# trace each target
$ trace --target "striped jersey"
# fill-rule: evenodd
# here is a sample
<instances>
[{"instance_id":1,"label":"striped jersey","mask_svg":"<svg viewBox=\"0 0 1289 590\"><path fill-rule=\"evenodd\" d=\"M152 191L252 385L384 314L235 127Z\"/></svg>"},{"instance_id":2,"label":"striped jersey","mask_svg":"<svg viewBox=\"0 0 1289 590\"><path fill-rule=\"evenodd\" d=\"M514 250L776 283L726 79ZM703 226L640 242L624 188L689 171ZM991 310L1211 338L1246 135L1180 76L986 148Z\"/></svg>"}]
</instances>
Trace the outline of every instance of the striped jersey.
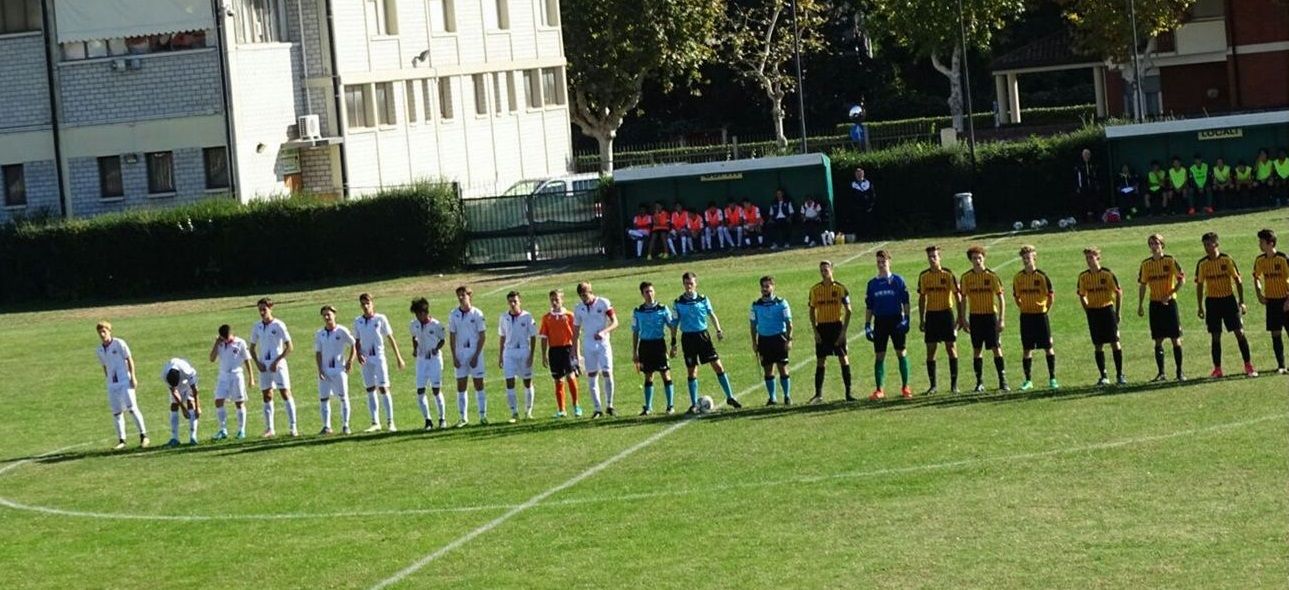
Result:
<instances>
[{"instance_id":1,"label":"striped jersey","mask_svg":"<svg viewBox=\"0 0 1289 590\"><path fill-rule=\"evenodd\" d=\"M1289 296L1289 259L1284 252L1277 252L1271 256L1263 254L1258 256L1254 263L1253 272L1255 279L1261 282L1263 295L1269 299L1283 299Z\"/></svg>"},{"instance_id":2,"label":"striped jersey","mask_svg":"<svg viewBox=\"0 0 1289 590\"><path fill-rule=\"evenodd\" d=\"M1103 267L1097 271L1085 270L1079 275L1077 283L1077 294L1086 299L1086 308L1093 309L1110 307L1114 305L1115 297L1121 290L1117 277L1110 269Z\"/></svg>"},{"instance_id":3,"label":"striped jersey","mask_svg":"<svg viewBox=\"0 0 1289 590\"><path fill-rule=\"evenodd\" d=\"M996 297L1004 292L1004 287L999 277L991 270L987 268L981 271L969 270L963 274L960 282L962 291L966 300L971 315L982 315L995 314L999 311Z\"/></svg>"},{"instance_id":4,"label":"striped jersey","mask_svg":"<svg viewBox=\"0 0 1289 590\"><path fill-rule=\"evenodd\" d=\"M1150 301L1155 302L1165 302L1175 298L1175 288L1179 280L1184 279L1184 274L1178 262L1171 255L1164 255L1158 259L1149 257L1142 261L1139 269L1138 284L1147 286L1150 294Z\"/></svg>"},{"instance_id":5,"label":"striped jersey","mask_svg":"<svg viewBox=\"0 0 1289 590\"><path fill-rule=\"evenodd\" d=\"M1052 302L1053 287L1049 277L1042 271L1037 269L1032 272L1023 270L1017 273L1013 280L1013 296L1018 300L1021 313L1028 314L1044 314L1048 312Z\"/></svg>"},{"instance_id":6,"label":"striped jersey","mask_svg":"<svg viewBox=\"0 0 1289 590\"><path fill-rule=\"evenodd\" d=\"M959 284L956 276L951 270L944 268L937 270L928 268L919 275L917 289L918 294L927 298L923 310L928 312L953 310L959 291Z\"/></svg>"},{"instance_id":7,"label":"striped jersey","mask_svg":"<svg viewBox=\"0 0 1289 590\"><path fill-rule=\"evenodd\" d=\"M809 294L809 307L814 310L816 323L820 324L841 322L844 309L850 305L849 293L845 286L835 281L830 285L825 285L822 281L811 287Z\"/></svg>"},{"instance_id":8,"label":"striped jersey","mask_svg":"<svg viewBox=\"0 0 1289 590\"><path fill-rule=\"evenodd\" d=\"M1204 286L1206 298L1222 298L1232 296L1235 283L1242 280L1235 261L1228 255L1223 253L1214 258L1206 257L1201 258L1196 267L1195 278L1196 283Z\"/></svg>"}]
</instances>

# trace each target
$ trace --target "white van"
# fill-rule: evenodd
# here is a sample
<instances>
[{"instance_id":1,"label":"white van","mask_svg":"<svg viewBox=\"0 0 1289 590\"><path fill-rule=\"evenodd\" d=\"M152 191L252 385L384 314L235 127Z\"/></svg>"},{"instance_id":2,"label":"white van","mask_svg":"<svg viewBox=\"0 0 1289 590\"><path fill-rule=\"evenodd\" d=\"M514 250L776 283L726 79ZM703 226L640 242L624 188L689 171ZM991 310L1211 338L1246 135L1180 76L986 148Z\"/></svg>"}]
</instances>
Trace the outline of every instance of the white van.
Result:
<instances>
[{"instance_id":1,"label":"white van","mask_svg":"<svg viewBox=\"0 0 1289 590\"><path fill-rule=\"evenodd\" d=\"M582 173L549 178L529 179L522 180L517 182L502 193L502 196L508 196L556 194L560 193L569 194L586 191L595 190L600 185L600 175L596 173Z\"/></svg>"}]
</instances>

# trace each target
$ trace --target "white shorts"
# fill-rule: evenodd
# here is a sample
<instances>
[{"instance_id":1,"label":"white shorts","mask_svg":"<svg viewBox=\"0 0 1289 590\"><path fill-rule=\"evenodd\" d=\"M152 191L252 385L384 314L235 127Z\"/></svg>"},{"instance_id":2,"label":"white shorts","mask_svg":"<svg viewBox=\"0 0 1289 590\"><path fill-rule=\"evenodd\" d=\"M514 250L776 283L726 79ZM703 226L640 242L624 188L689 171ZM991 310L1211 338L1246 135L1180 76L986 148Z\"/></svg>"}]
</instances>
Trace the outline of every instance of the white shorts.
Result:
<instances>
[{"instance_id":1,"label":"white shorts","mask_svg":"<svg viewBox=\"0 0 1289 590\"><path fill-rule=\"evenodd\" d=\"M525 348L517 349L513 349L507 348L503 356L503 374L506 379L520 378L525 379L531 379L532 375L532 366L529 364L530 350Z\"/></svg>"},{"instance_id":2,"label":"white shorts","mask_svg":"<svg viewBox=\"0 0 1289 590\"><path fill-rule=\"evenodd\" d=\"M243 402L247 400L245 376L241 370L236 372L220 374L217 381L214 398L217 400L229 400L235 402Z\"/></svg>"},{"instance_id":3,"label":"white shorts","mask_svg":"<svg viewBox=\"0 0 1289 590\"><path fill-rule=\"evenodd\" d=\"M481 350L477 361L473 367L468 366L469 357L473 352L474 349L468 349L465 351L461 351L455 358L461 359L461 367L455 367L455 375L456 379L462 379L471 377L480 379L484 378L486 365L485 356Z\"/></svg>"},{"instance_id":4,"label":"white shorts","mask_svg":"<svg viewBox=\"0 0 1289 590\"><path fill-rule=\"evenodd\" d=\"M194 398L192 390L190 386L182 385L180 387L176 388L179 401L182 403L186 402Z\"/></svg>"},{"instance_id":5,"label":"white shorts","mask_svg":"<svg viewBox=\"0 0 1289 590\"><path fill-rule=\"evenodd\" d=\"M320 377L318 387L320 400L326 400L332 397L347 397L348 393L348 373L342 370L330 370Z\"/></svg>"},{"instance_id":6,"label":"white shorts","mask_svg":"<svg viewBox=\"0 0 1289 590\"><path fill-rule=\"evenodd\" d=\"M277 389L282 390L290 390L290 380L289 369L285 360L279 362L277 371L266 371L260 372L260 386L261 390ZM267 368L269 363L264 363Z\"/></svg>"},{"instance_id":7,"label":"white shorts","mask_svg":"<svg viewBox=\"0 0 1289 590\"><path fill-rule=\"evenodd\" d=\"M107 390L107 395L109 408L113 414L119 414L124 412L130 408L137 407L135 390L129 387L128 381L123 383L109 384Z\"/></svg>"},{"instance_id":8,"label":"white shorts","mask_svg":"<svg viewBox=\"0 0 1289 590\"><path fill-rule=\"evenodd\" d=\"M436 354L430 358L418 357L416 364L416 389L424 389L428 386L434 388L440 388L441 384L443 365L443 360L441 354Z\"/></svg>"},{"instance_id":9,"label":"white shorts","mask_svg":"<svg viewBox=\"0 0 1289 590\"><path fill-rule=\"evenodd\" d=\"M582 368L588 373L594 373L612 371L613 363L612 346L606 341L591 341L584 341L583 350L583 356L581 360Z\"/></svg>"},{"instance_id":10,"label":"white shorts","mask_svg":"<svg viewBox=\"0 0 1289 590\"><path fill-rule=\"evenodd\" d=\"M390 384L388 366L387 360L383 354L378 356L368 356L365 363L361 365L361 371L364 383L366 388L383 387L388 388Z\"/></svg>"}]
</instances>

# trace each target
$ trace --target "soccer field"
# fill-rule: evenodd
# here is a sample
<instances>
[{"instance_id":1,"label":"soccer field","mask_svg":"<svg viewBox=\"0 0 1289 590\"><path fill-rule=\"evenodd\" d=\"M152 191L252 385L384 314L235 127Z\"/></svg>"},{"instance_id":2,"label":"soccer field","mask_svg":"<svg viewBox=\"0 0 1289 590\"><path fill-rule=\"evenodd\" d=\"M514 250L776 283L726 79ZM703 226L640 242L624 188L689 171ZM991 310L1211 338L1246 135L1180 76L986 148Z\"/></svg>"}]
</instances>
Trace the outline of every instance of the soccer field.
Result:
<instances>
[{"instance_id":1,"label":"soccer field","mask_svg":"<svg viewBox=\"0 0 1289 590\"><path fill-rule=\"evenodd\" d=\"M0 532L0 588L412 587L993 588L1283 588L1289 576L1289 378L1278 376L1250 275L1261 226L1289 232L1289 209L1163 225L889 241L691 261L419 277L291 291L0 315ZM1062 390L1048 392L1042 355L1036 355L1034 391L947 394L947 364L941 351L941 393L900 401L893 353L887 362L887 401L844 403L836 361L830 359L824 405L803 406L813 392L813 357L805 297L822 258L831 259L857 305L850 336L856 395L872 390L873 351L863 337L862 293L878 246L893 252L895 270L913 286L930 242L945 248L945 266L961 274L968 244L983 244L1009 291L1021 244L1034 244L1058 294L1052 321ZM391 369L400 432L321 437L311 344L322 303L336 305L341 325L353 325L359 292L371 292L410 360L408 301L428 295L434 316L446 322L455 285L469 282L488 321L488 385L491 425L422 433L412 371ZM614 302L625 324L614 335L619 418L555 420L551 380L536 366L537 420L508 426L494 326L512 287L539 318L548 289L564 288L571 309L580 279ZM638 417L642 380L631 367L629 310L640 303L637 283L651 279L666 303L680 293L680 274L696 271L727 332L717 346L745 408L706 415ZM291 363L303 437L287 439L281 401L277 411L279 439L263 440L259 395L248 401L248 439L214 442L214 365L205 361L219 323L248 338L259 296L272 295L297 344ZM1190 282L1205 230L1218 232L1246 278L1248 336L1262 377L1209 380L1209 345ZM1179 296L1186 339L1187 383L1145 384L1155 373L1147 320L1136 316L1136 273L1150 232L1163 232L1189 280ZM1126 288L1122 331L1129 386L1098 389L1086 324L1074 292L1086 245L1097 245ZM762 408L766 393L750 347L746 317L761 274L773 274L797 321L793 407ZM138 398L155 448L140 451L130 423L129 450L117 452L96 357L95 322L106 318L133 349L139 379ZM202 376L201 445L168 450L168 394L157 374L170 356L188 357ZM1022 381L1017 316L1010 299L1004 347L1013 388ZM909 339L913 390L926 390L925 349L915 331ZM350 379L354 427L368 425L365 394L356 368ZM969 343L960 338L963 390L972 385ZM1235 339L1224 337L1227 374L1240 372ZM675 359L678 408L688 405L681 361ZM699 373L704 394L722 398L710 368ZM455 418L455 396L445 381L448 418ZM984 382L996 384L987 359Z\"/></svg>"}]
</instances>

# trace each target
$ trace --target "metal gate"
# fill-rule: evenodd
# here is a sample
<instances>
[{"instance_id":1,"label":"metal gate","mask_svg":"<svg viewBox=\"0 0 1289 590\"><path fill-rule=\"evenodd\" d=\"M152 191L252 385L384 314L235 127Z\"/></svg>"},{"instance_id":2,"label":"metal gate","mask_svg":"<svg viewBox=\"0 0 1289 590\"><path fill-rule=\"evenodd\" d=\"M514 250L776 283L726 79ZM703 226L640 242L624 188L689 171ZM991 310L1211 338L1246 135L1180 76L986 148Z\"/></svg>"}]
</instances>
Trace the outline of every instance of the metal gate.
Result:
<instances>
[{"instance_id":1,"label":"metal gate","mask_svg":"<svg viewBox=\"0 0 1289 590\"><path fill-rule=\"evenodd\" d=\"M480 266L545 261L601 255L605 253L602 234L603 218L598 189L578 191L550 191L525 195L501 196L461 199L466 219L467 241L467 263L472 266Z\"/></svg>"}]
</instances>

